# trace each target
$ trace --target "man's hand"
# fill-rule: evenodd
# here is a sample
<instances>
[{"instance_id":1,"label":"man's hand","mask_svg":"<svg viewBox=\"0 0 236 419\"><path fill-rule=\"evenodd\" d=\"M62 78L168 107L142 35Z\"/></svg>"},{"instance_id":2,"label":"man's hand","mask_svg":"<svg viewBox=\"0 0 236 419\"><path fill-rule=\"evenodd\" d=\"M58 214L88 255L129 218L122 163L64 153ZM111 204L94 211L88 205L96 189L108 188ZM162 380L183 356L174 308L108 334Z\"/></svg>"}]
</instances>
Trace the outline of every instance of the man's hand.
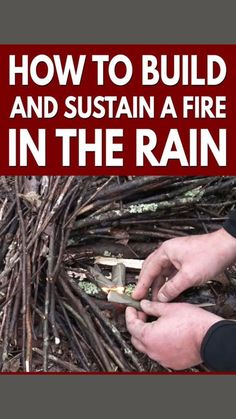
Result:
<instances>
[{"instance_id":1,"label":"man's hand","mask_svg":"<svg viewBox=\"0 0 236 419\"><path fill-rule=\"evenodd\" d=\"M177 370L185 369L197 365L202 362L200 354L201 343L208 329L215 323L223 319L222 318L190 304L182 303L160 303L143 300L141 303L141 307L146 314L159 317L159 319L150 323L146 323L138 317L138 313L135 309L128 307L126 310L126 320L127 328L131 335L131 340L136 349L146 354L152 359L164 366Z\"/></svg>"},{"instance_id":2,"label":"man's hand","mask_svg":"<svg viewBox=\"0 0 236 419\"><path fill-rule=\"evenodd\" d=\"M206 282L222 271L236 260L236 239L233 237L222 228L216 232L208 234L184 237L172 239L165 242L145 260L140 275L138 283L133 293L132 297L139 300L146 297L149 289L152 285L152 300L157 301L166 302L172 300L189 287L200 285Z\"/></svg>"}]
</instances>

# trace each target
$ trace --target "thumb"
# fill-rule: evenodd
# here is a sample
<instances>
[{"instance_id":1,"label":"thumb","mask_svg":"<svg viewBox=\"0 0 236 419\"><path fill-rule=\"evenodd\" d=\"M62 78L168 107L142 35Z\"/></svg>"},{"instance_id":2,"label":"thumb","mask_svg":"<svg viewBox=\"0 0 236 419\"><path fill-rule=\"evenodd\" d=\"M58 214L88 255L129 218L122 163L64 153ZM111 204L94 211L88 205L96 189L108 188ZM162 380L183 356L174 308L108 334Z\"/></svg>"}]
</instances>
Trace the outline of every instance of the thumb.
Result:
<instances>
[{"instance_id":1,"label":"thumb","mask_svg":"<svg viewBox=\"0 0 236 419\"><path fill-rule=\"evenodd\" d=\"M141 307L144 312L145 313L149 315L159 317L165 314L166 310L167 310L167 306L169 306L169 304L154 302L147 300L142 300L140 303Z\"/></svg>"},{"instance_id":2,"label":"thumb","mask_svg":"<svg viewBox=\"0 0 236 419\"><path fill-rule=\"evenodd\" d=\"M184 272L179 271L176 275L165 283L161 288L157 296L158 301L165 303L172 300L185 290L189 288L192 285L189 277L184 274L182 273Z\"/></svg>"}]
</instances>

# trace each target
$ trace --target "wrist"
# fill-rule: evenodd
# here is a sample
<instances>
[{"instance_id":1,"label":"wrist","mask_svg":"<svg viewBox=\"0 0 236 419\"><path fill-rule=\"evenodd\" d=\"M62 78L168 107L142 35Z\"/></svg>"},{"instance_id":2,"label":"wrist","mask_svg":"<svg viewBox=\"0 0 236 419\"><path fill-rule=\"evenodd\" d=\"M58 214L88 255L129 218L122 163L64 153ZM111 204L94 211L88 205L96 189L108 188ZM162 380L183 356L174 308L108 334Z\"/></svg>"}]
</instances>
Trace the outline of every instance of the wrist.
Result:
<instances>
[{"instance_id":1,"label":"wrist","mask_svg":"<svg viewBox=\"0 0 236 419\"><path fill-rule=\"evenodd\" d=\"M210 329L215 325L220 322L222 322L223 318L212 313L208 312L205 310L203 310L204 314L200 320L199 318L199 325L196 331L196 337L195 335L196 341L196 345L197 349L202 356L202 352L201 350L204 339Z\"/></svg>"},{"instance_id":2,"label":"wrist","mask_svg":"<svg viewBox=\"0 0 236 419\"><path fill-rule=\"evenodd\" d=\"M215 241L215 243L213 243L218 251L218 252L217 256L222 259L224 267L225 266L226 267L233 263L236 259L236 238L226 231L224 227L211 234L214 235Z\"/></svg>"}]
</instances>

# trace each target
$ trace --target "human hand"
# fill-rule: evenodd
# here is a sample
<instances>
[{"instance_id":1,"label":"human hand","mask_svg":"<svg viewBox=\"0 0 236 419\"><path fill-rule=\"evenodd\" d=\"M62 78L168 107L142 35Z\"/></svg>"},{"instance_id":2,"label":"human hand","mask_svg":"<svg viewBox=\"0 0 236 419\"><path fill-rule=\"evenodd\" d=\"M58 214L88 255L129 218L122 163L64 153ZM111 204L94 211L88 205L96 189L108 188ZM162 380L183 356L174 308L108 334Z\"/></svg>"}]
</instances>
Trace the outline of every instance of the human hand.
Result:
<instances>
[{"instance_id":1,"label":"human hand","mask_svg":"<svg viewBox=\"0 0 236 419\"><path fill-rule=\"evenodd\" d=\"M200 353L201 345L203 339L208 329L215 323L223 319L214 314L193 305L185 303L160 303L143 300L141 306L143 310L147 315L158 316L158 319L150 323L146 323L140 319L136 310L130 307L126 308L126 320L127 328L131 335L131 342L137 350L146 354L152 359L164 366L176 370L182 370L200 364L202 361Z\"/></svg>"},{"instance_id":2,"label":"human hand","mask_svg":"<svg viewBox=\"0 0 236 419\"><path fill-rule=\"evenodd\" d=\"M190 287L200 285L213 278L236 260L236 239L228 233L222 228L213 233L171 239L165 242L145 260L140 274L138 283L132 295L135 299L139 300L146 297L150 286L152 286L152 297L153 301L167 302L175 298L186 289Z\"/></svg>"}]
</instances>

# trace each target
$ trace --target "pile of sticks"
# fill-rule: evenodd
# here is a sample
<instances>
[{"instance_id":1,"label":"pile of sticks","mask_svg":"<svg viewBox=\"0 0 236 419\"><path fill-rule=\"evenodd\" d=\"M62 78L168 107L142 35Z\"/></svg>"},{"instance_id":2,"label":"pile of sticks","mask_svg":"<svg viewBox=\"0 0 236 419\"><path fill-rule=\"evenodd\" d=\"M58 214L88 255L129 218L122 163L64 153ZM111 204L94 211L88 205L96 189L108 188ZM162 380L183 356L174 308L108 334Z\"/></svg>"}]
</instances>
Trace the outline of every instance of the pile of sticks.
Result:
<instances>
[{"instance_id":1,"label":"pile of sticks","mask_svg":"<svg viewBox=\"0 0 236 419\"><path fill-rule=\"evenodd\" d=\"M123 315L112 302L108 302L106 295L101 289L94 297L89 295L78 285L81 280L97 283L95 271L107 279L112 271L108 264L115 264L120 257L127 261L126 283L136 283L141 261L164 240L174 237L213 231L219 228L236 202L236 177L230 177L83 177L46 177L26 176L28 177L1 178L0 197L1 202L0 215L0 371L71 371L78 372L101 371L143 371L160 370L160 367L135 351L131 344L125 326Z\"/></svg>"}]
</instances>

